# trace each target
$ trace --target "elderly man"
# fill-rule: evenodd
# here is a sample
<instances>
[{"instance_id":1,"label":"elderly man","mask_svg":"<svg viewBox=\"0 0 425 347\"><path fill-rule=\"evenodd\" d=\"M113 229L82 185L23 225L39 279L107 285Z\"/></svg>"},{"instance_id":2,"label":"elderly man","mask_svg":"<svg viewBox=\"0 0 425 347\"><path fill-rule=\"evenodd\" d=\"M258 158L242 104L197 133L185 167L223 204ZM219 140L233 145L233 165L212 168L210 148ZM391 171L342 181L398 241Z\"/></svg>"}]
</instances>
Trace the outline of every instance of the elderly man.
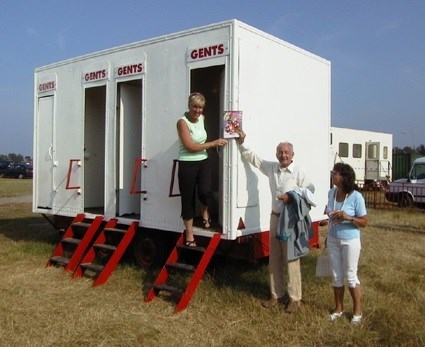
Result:
<instances>
[{"instance_id":1,"label":"elderly man","mask_svg":"<svg viewBox=\"0 0 425 347\"><path fill-rule=\"evenodd\" d=\"M307 178L305 172L299 167L293 163L294 152L292 143L284 142L279 143L276 149L276 157L278 162L264 160L243 145L246 135L242 131L238 131L239 137L238 141L240 150L242 157L258 169L269 178L269 183L272 195L272 205L270 221L269 254L269 268L271 299L263 301L262 305L267 308L272 307L280 303L286 306L286 312L293 313L297 311L301 306L302 290L301 281L300 258L288 261L288 242L284 240L276 238L276 230L278 226L281 209L280 204L290 202L290 196L287 192L302 188L307 188L311 191L314 191L314 187Z\"/></svg>"}]
</instances>

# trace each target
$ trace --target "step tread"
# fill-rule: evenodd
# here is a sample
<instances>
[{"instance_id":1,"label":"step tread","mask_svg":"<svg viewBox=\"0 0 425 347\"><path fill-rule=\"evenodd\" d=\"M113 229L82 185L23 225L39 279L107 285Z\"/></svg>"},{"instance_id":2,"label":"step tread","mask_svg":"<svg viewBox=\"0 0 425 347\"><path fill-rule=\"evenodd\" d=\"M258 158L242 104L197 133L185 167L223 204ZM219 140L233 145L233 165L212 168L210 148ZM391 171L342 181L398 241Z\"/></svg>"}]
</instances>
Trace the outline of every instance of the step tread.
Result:
<instances>
[{"instance_id":1,"label":"step tread","mask_svg":"<svg viewBox=\"0 0 425 347\"><path fill-rule=\"evenodd\" d=\"M67 238L65 238L61 240L62 242L69 243L77 245L81 242L81 239L69 237Z\"/></svg>"},{"instance_id":2,"label":"step tread","mask_svg":"<svg viewBox=\"0 0 425 347\"><path fill-rule=\"evenodd\" d=\"M172 286L165 284L155 284L153 287L158 290L162 290L173 293L178 294L183 294L184 291L182 289Z\"/></svg>"},{"instance_id":3,"label":"step tread","mask_svg":"<svg viewBox=\"0 0 425 347\"><path fill-rule=\"evenodd\" d=\"M72 226L75 227L84 228L88 228L92 225L91 223L81 222L75 222L77 223L73 223Z\"/></svg>"},{"instance_id":4,"label":"step tread","mask_svg":"<svg viewBox=\"0 0 425 347\"><path fill-rule=\"evenodd\" d=\"M50 258L50 261L61 265L67 265L69 263L70 259L66 257L62 256L54 256Z\"/></svg>"},{"instance_id":5,"label":"step tread","mask_svg":"<svg viewBox=\"0 0 425 347\"><path fill-rule=\"evenodd\" d=\"M107 244L93 244L93 247L106 250L111 251L115 251L117 247L113 245Z\"/></svg>"},{"instance_id":6,"label":"step tread","mask_svg":"<svg viewBox=\"0 0 425 347\"><path fill-rule=\"evenodd\" d=\"M128 230L127 229L111 228L104 228L104 231L107 232L121 233L123 234L127 233Z\"/></svg>"},{"instance_id":7,"label":"step tread","mask_svg":"<svg viewBox=\"0 0 425 347\"><path fill-rule=\"evenodd\" d=\"M166 267L168 268L172 268L186 271L190 272L194 272L196 268L195 266L187 264L176 262L174 263L165 264Z\"/></svg>"},{"instance_id":8,"label":"step tread","mask_svg":"<svg viewBox=\"0 0 425 347\"><path fill-rule=\"evenodd\" d=\"M177 247L178 249L187 250L198 252L202 252L201 253L205 252L205 248L200 246L191 246L181 245L177 245Z\"/></svg>"},{"instance_id":9,"label":"step tread","mask_svg":"<svg viewBox=\"0 0 425 347\"><path fill-rule=\"evenodd\" d=\"M99 272L103 270L104 266L100 264L88 263L81 263L81 265L80 265L82 268L90 270L95 272Z\"/></svg>"}]
</instances>

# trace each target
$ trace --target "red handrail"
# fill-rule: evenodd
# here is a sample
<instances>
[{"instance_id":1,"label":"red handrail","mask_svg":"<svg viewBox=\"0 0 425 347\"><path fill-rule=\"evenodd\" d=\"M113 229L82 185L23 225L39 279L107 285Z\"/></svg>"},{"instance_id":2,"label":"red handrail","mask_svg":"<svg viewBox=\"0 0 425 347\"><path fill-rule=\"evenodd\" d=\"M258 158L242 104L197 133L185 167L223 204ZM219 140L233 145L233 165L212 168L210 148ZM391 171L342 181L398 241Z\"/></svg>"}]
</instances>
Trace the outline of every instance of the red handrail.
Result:
<instances>
[{"instance_id":1,"label":"red handrail","mask_svg":"<svg viewBox=\"0 0 425 347\"><path fill-rule=\"evenodd\" d=\"M175 194L173 193L174 183L175 174L176 168L178 161L179 160L175 159L174 158L173 163L171 177L171 179L169 191L169 197L174 197L182 195L180 194Z\"/></svg>"},{"instance_id":2,"label":"red handrail","mask_svg":"<svg viewBox=\"0 0 425 347\"><path fill-rule=\"evenodd\" d=\"M136 190L135 185L136 187L136 180L142 163L146 162L148 160L139 157L135 159L134 169L133 170L133 174L132 185L130 190L130 194L144 194L148 191L144 190Z\"/></svg>"},{"instance_id":3,"label":"red handrail","mask_svg":"<svg viewBox=\"0 0 425 347\"><path fill-rule=\"evenodd\" d=\"M71 177L72 167L73 162L81 162L81 159L70 159L68 171L67 175L66 188L67 190L72 189L79 189L82 187L78 186L70 186L70 181Z\"/></svg>"}]
</instances>

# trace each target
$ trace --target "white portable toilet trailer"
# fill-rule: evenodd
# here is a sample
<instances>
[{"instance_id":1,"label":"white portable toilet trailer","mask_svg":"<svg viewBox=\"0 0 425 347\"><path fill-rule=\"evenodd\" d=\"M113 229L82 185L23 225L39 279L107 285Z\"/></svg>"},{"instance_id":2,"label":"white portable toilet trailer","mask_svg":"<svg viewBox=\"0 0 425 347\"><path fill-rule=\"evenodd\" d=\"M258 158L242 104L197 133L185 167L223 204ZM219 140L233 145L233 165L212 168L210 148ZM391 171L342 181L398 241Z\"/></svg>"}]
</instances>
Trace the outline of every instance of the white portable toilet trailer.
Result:
<instances>
[{"instance_id":1,"label":"white portable toilet trailer","mask_svg":"<svg viewBox=\"0 0 425 347\"><path fill-rule=\"evenodd\" d=\"M209 141L223 136L222 116L225 110L239 110L243 112L242 126L247 135L246 143L265 159L274 160L277 143L286 140L294 143L295 162L304 168L315 184L318 206L311 210L312 221L317 222L322 219L329 185L329 140L331 93L331 63L326 60L237 20L222 22L101 51L41 67L35 70L34 186L33 211L45 215L59 225L61 219L70 219L83 212L89 219L102 214L105 219L116 218L122 224L139 223L135 245L136 256L141 264L148 265L156 259L168 235L179 235L184 231L177 177L179 142L175 123L186 112L188 95L195 91L203 93L207 101L204 111ZM220 226L223 239L246 245L250 257L259 258L268 255L268 233L272 199L267 177L241 159L236 141L232 139L227 146L209 151L213 169L212 190L217 200L212 216ZM208 237L212 232L196 227L194 232L200 237ZM147 245L154 248L146 254L136 249ZM247 257L241 254L236 251L234 256Z\"/></svg>"},{"instance_id":2,"label":"white portable toilet trailer","mask_svg":"<svg viewBox=\"0 0 425 347\"><path fill-rule=\"evenodd\" d=\"M388 133L376 132L345 128L331 127L331 168L337 162L343 162L352 166L356 174L356 179L361 185L370 186L378 186L384 182L386 183L391 181L392 169L392 159L393 135Z\"/></svg>"}]
</instances>

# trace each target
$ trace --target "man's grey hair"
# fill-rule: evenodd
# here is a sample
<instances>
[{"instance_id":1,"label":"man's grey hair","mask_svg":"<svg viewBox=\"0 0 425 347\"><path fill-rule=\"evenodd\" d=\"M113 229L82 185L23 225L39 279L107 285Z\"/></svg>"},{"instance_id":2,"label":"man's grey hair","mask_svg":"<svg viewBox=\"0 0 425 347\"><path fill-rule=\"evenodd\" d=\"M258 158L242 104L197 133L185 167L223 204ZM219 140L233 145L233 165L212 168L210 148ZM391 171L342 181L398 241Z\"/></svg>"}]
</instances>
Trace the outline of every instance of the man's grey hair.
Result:
<instances>
[{"instance_id":1,"label":"man's grey hair","mask_svg":"<svg viewBox=\"0 0 425 347\"><path fill-rule=\"evenodd\" d=\"M281 142L277 145L276 150L277 151L278 151L279 147L283 145L288 145L291 149L292 152L294 152L293 146L292 143L291 143L287 141L283 141L285 142Z\"/></svg>"}]
</instances>

